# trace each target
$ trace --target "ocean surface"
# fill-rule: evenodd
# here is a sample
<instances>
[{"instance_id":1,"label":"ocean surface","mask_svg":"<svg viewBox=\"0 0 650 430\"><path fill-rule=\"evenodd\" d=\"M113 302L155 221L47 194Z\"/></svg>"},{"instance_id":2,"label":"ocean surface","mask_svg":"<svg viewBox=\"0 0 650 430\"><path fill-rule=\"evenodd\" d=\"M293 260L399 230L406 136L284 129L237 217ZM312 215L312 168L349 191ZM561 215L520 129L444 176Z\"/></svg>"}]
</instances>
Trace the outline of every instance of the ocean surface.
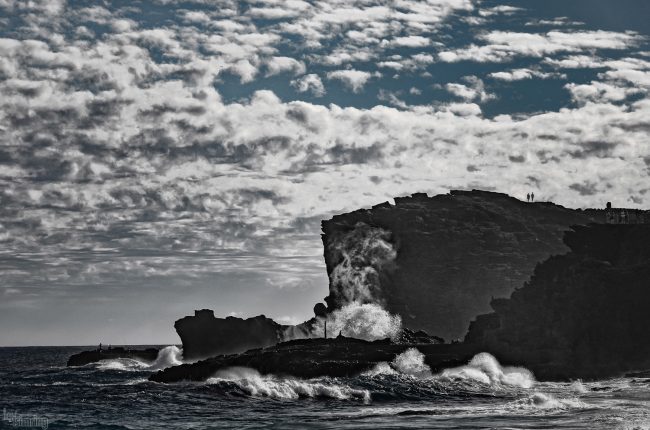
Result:
<instances>
[{"instance_id":1,"label":"ocean surface","mask_svg":"<svg viewBox=\"0 0 650 430\"><path fill-rule=\"evenodd\" d=\"M537 382L527 369L503 368L489 355L481 354L466 366L432 375L417 350L411 350L365 374L352 378L321 378L310 380L262 376L250 369L236 368L221 372L205 383L185 383L169 385L148 382L147 377L153 371L180 362L181 354L177 347L165 347L154 364L130 360L112 360L77 368L66 368L68 356L89 347L31 347L27 348L0 348L0 394L2 413L0 428L24 428L149 429L154 428L177 429L373 429L396 428L484 429L650 429L650 378L624 378L594 382L548 383Z\"/></svg>"}]
</instances>

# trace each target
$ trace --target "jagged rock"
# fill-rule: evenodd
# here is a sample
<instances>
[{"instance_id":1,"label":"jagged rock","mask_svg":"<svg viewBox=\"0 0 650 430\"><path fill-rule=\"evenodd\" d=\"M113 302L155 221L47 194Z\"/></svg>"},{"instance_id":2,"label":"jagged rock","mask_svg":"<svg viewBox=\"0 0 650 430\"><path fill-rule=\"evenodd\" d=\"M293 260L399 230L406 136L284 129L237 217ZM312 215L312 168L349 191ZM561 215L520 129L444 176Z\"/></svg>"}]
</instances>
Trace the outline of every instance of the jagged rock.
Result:
<instances>
[{"instance_id":1,"label":"jagged rock","mask_svg":"<svg viewBox=\"0 0 650 430\"><path fill-rule=\"evenodd\" d=\"M602 378L650 368L650 341L647 334L650 322L650 225L593 225L576 227L565 234L565 243L571 248L571 252L550 258L537 266L530 280L507 299L496 299L492 301L493 313L478 317L471 325L465 341L495 354L501 359L526 365L542 378L564 379L573 378Z\"/></svg>"},{"instance_id":2,"label":"jagged rock","mask_svg":"<svg viewBox=\"0 0 650 430\"><path fill-rule=\"evenodd\" d=\"M159 350L155 348L149 348L142 350L136 350L126 349L122 347L114 347L116 348L88 351L84 351L73 355L68 359L67 366L82 366L91 363L98 362L102 360L126 358L144 361L154 361L157 357Z\"/></svg>"},{"instance_id":3,"label":"jagged rock","mask_svg":"<svg viewBox=\"0 0 650 430\"><path fill-rule=\"evenodd\" d=\"M472 318L490 311L490 302L493 297L506 297L527 279L537 263L552 255L565 253L568 249L561 239L570 226L606 221L605 210L576 210L549 203L526 203L505 194L475 190L471 191L452 191L448 194L430 197L420 192L410 197L395 198L395 205L386 203L336 216L322 223L325 262L330 280L330 294L325 300L330 310L340 307L353 298L362 302L380 302L390 312L401 316L406 328L434 333L446 339L463 339ZM357 293L351 292L345 276L362 277L370 292Z\"/></svg>"},{"instance_id":4,"label":"jagged rock","mask_svg":"<svg viewBox=\"0 0 650 430\"><path fill-rule=\"evenodd\" d=\"M187 360L199 359L221 354L228 354L241 352L253 348L265 347L277 344L282 339L282 335L288 326L281 325L263 315L245 319L234 317L216 318L212 310L205 309L195 311L195 315L185 317L176 321L174 326L183 343L183 357Z\"/></svg>"},{"instance_id":5,"label":"jagged rock","mask_svg":"<svg viewBox=\"0 0 650 430\"><path fill-rule=\"evenodd\" d=\"M393 343L388 339L371 342L342 336L331 339L308 339L288 341L268 348L251 350L244 353L215 357L189 364L171 367L150 375L150 381L169 383L186 380L193 381L203 381L215 375L218 370L230 367L241 366L254 369L263 374L285 375L303 378L311 378L323 376L338 377L354 376L371 369L379 362L390 362L399 354L411 347L416 347L425 353L425 363L431 367L434 372L449 367L465 364L476 352L473 346L428 344L412 345Z\"/></svg>"}]
</instances>

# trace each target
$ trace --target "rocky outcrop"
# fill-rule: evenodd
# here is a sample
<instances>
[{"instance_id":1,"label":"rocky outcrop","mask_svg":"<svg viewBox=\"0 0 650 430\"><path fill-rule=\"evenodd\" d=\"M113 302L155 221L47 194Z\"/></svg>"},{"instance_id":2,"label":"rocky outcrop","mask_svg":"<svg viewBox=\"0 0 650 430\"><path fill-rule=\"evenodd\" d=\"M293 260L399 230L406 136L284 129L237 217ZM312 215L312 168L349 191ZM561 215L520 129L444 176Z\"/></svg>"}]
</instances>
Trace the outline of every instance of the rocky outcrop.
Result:
<instances>
[{"instance_id":1,"label":"rocky outcrop","mask_svg":"<svg viewBox=\"0 0 650 430\"><path fill-rule=\"evenodd\" d=\"M283 333L287 330L288 326L281 325L263 315L245 319L234 317L216 318L212 310L203 309L195 311L195 315L185 317L176 321L174 326L183 343L183 357L187 360L199 359L221 354L229 354L241 352L253 348L267 347L276 344L283 339Z\"/></svg>"},{"instance_id":2,"label":"rocky outcrop","mask_svg":"<svg viewBox=\"0 0 650 430\"><path fill-rule=\"evenodd\" d=\"M68 359L67 366L81 366L103 360L128 358L147 362L149 361L153 362L157 357L159 350L155 348L149 348L142 350L136 350L126 349L122 347L114 347L116 348L88 351L84 351L73 355Z\"/></svg>"},{"instance_id":3,"label":"rocky outcrop","mask_svg":"<svg viewBox=\"0 0 650 430\"><path fill-rule=\"evenodd\" d=\"M326 299L330 312L352 301L381 303L390 313L401 315L405 327L434 333L446 339L462 339L472 319L489 311L492 298L505 298L528 279L536 264L552 255L566 253L568 249L561 239L570 226L606 221L605 210L574 210L550 203L526 203L504 194L475 190L471 191L453 191L449 194L430 197L425 194L415 194L410 197L395 198L395 204L386 203L334 217L322 223L325 262L330 280L329 295Z\"/></svg>"},{"instance_id":4,"label":"rocky outcrop","mask_svg":"<svg viewBox=\"0 0 650 430\"><path fill-rule=\"evenodd\" d=\"M322 376L351 376L370 369L379 362L390 361L408 348L415 347L425 354L425 362L434 372L465 363L477 352L490 352L503 364L528 367L541 380L596 379L621 376L625 374L644 375L650 367L650 341L647 335L650 319L650 225L620 225L593 224L586 226L575 226L564 234L563 243L568 252L550 257L536 266L523 286L514 290L509 298L496 298L490 301L495 312L478 316L471 325L463 343L439 344L423 333L405 330L405 342L385 340L371 342L348 338L296 340L232 355L223 355L194 363L166 369L151 376L151 381L172 382L183 380L205 380L221 369L234 366L250 367L264 374L288 375L307 378ZM403 268L398 265L391 276L395 277ZM407 245L403 242L395 242L401 250ZM410 266L417 274L425 270ZM388 238L381 227L383 240ZM362 237L368 237L366 227ZM488 242L483 249L493 246ZM383 251L379 255L390 255Z\"/></svg>"},{"instance_id":5,"label":"rocky outcrop","mask_svg":"<svg viewBox=\"0 0 650 430\"><path fill-rule=\"evenodd\" d=\"M473 346L459 345L417 344L404 344L394 343L387 339L373 342L343 337L330 339L308 339L288 341L268 348L251 350L240 354L213 357L205 360L164 369L150 376L150 381L169 383L187 380L192 381L203 381L215 375L217 371L230 367L240 366L254 369L263 374L309 378L324 376L337 377L353 376L371 369L379 362L390 362L399 354L411 347L416 347L425 354L425 363L431 367L434 372L447 368L464 364L476 353Z\"/></svg>"},{"instance_id":6,"label":"rocky outcrop","mask_svg":"<svg viewBox=\"0 0 650 430\"><path fill-rule=\"evenodd\" d=\"M596 378L622 375L626 372L650 369L650 339L648 335L650 318L650 225L593 225L575 227L565 234L565 242L572 251L563 255L552 257L537 266L530 280L507 299L492 300L493 313L480 316L472 323L465 341L481 349L492 352L500 359L523 364L545 379Z\"/></svg>"}]
</instances>

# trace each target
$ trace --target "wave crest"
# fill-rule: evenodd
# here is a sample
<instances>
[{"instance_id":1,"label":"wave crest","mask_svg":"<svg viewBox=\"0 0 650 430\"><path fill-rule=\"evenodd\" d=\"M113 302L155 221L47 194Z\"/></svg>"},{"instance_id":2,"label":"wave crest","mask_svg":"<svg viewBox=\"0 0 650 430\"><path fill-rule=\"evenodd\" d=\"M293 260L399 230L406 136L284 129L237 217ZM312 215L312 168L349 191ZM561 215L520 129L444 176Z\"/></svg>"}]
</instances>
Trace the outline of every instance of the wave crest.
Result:
<instances>
[{"instance_id":1,"label":"wave crest","mask_svg":"<svg viewBox=\"0 0 650 430\"><path fill-rule=\"evenodd\" d=\"M96 365L98 369L103 370L136 371L151 371L163 369L177 365L182 364L182 349L172 345L162 348L153 362L146 362L129 358L124 358L105 360L100 361Z\"/></svg>"},{"instance_id":2,"label":"wave crest","mask_svg":"<svg viewBox=\"0 0 650 430\"><path fill-rule=\"evenodd\" d=\"M522 367L507 367L501 366L494 356L488 353L479 353L473 357L471 361L466 365L454 368L444 370L438 377L449 380L475 382L492 386L503 386L523 388L527 389L533 387L536 382L533 374L529 370Z\"/></svg>"},{"instance_id":3,"label":"wave crest","mask_svg":"<svg viewBox=\"0 0 650 430\"><path fill-rule=\"evenodd\" d=\"M294 378L280 378L270 375L263 376L256 370L243 367L233 367L220 370L206 382L210 384L219 384L224 382L236 384L243 391L252 396L258 396L276 399L285 399L314 398L322 397L343 400L354 399L370 402L370 394L368 390L353 389L345 385L340 385L328 380L302 380Z\"/></svg>"}]
</instances>

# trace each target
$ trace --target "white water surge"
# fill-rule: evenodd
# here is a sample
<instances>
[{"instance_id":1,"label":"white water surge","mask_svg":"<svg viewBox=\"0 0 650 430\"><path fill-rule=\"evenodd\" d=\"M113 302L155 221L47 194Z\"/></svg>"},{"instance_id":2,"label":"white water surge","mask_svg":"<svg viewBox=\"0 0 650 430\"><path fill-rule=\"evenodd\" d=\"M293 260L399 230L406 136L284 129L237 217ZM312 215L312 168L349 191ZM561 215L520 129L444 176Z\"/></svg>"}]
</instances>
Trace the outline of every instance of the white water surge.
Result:
<instances>
[{"instance_id":1,"label":"white water surge","mask_svg":"<svg viewBox=\"0 0 650 430\"><path fill-rule=\"evenodd\" d=\"M368 390L353 389L346 385L339 384L328 378L309 380L287 377L282 378L271 375L262 376L259 372L253 369L242 367L233 367L220 370L211 378L206 381L207 384L234 383L245 392L252 396L267 397L277 399L321 398L329 398L343 400L354 399L366 402L370 400L370 394Z\"/></svg>"},{"instance_id":2,"label":"white water surge","mask_svg":"<svg viewBox=\"0 0 650 430\"><path fill-rule=\"evenodd\" d=\"M100 361L96 365L98 369L105 370L138 371L153 371L160 370L177 365L182 364L182 349L172 345L162 348L153 362L147 362L129 358L124 358L105 360Z\"/></svg>"}]
</instances>

